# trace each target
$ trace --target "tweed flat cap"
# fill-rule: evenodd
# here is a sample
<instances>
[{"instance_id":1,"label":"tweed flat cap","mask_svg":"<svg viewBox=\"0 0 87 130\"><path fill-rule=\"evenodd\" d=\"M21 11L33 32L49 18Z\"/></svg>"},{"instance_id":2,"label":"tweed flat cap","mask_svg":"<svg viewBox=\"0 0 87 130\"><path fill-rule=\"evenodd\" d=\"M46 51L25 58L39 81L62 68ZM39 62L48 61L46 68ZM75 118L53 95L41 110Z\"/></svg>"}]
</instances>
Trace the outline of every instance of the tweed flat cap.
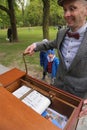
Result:
<instances>
[{"instance_id":1,"label":"tweed flat cap","mask_svg":"<svg viewBox=\"0 0 87 130\"><path fill-rule=\"evenodd\" d=\"M57 1L58 5L63 6L63 4L64 0L59 0ZM87 1L87 0L83 0L86 1Z\"/></svg>"}]
</instances>

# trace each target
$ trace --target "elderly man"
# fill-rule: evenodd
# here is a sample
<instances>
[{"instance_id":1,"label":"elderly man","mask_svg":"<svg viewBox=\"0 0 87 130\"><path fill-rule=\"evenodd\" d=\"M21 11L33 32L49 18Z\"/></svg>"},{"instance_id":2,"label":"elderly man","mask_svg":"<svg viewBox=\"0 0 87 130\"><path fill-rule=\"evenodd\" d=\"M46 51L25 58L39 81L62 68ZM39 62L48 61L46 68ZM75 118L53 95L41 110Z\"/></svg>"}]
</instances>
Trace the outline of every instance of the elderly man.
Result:
<instances>
[{"instance_id":1,"label":"elderly man","mask_svg":"<svg viewBox=\"0 0 87 130\"><path fill-rule=\"evenodd\" d=\"M38 42L34 43L26 48L24 52L26 54L32 55L34 52L38 51L51 49L56 48L58 52L59 58L60 59L59 68L57 72L57 75L55 80L54 85L55 86L58 88L68 92L74 95L84 98L87 93L87 24L86 20L87 14L87 0L58 0L58 4L63 7L64 13L64 17L66 21L68 28L66 29L61 29L57 34L56 39L52 41L42 42ZM87 111L85 108L85 113L86 115ZM81 113L80 113L81 115L83 114Z\"/></svg>"}]
</instances>

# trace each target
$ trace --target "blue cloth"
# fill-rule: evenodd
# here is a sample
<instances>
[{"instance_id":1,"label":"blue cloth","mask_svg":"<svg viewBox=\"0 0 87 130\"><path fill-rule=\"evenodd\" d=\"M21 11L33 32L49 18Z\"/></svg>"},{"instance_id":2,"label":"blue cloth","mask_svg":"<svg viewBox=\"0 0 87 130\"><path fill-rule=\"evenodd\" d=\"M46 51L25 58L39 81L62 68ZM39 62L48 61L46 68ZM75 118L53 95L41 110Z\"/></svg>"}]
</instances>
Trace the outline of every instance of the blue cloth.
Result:
<instances>
[{"instance_id":1,"label":"blue cloth","mask_svg":"<svg viewBox=\"0 0 87 130\"><path fill-rule=\"evenodd\" d=\"M55 52L54 50L48 50L47 53L49 54L53 54L54 56Z\"/></svg>"},{"instance_id":2,"label":"blue cloth","mask_svg":"<svg viewBox=\"0 0 87 130\"><path fill-rule=\"evenodd\" d=\"M50 50L46 51L41 51L40 54L40 64L43 68L45 72L47 72L48 60L47 58L48 52L52 52L55 53L55 51L53 50ZM56 57L53 59L52 68L51 78L55 78L56 76L57 71L59 63L59 59L60 58Z\"/></svg>"},{"instance_id":3,"label":"blue cloth","mask_svg":"<svg viewBox=\"0 0 87 130\"><path fill-rule=\"evenodd\" d=\"M57 71L59 63L59 61L58 57L55 57L52 62L52 69L51 78L55 78L56 76ZM44 66L46 66L46 70L44 71L47 71L48 61L47 59L47 64Z\"/></svg>"},{"instance_id":4,"label":"blue cloth","mask_svg":"<svg viewBox=\"0 0 87 130\"><path fill-rule=\"evenodd\" d=\"M47 51L41 51L40 54L40 65L44 68L42 69L46 70L47 64Z\"/></svg>"},{"instance_id":5,"label":"blue cloth","mask_svg":"<svg viewBox=\"0 0 87 130\"><path fill-rule=\"evenodd\" d=\"M51 78L55 78L56 76L57 71L59 63L59 59L56 57L55 57L52 64L52 69Z\"/></svg>"}]
</instances>

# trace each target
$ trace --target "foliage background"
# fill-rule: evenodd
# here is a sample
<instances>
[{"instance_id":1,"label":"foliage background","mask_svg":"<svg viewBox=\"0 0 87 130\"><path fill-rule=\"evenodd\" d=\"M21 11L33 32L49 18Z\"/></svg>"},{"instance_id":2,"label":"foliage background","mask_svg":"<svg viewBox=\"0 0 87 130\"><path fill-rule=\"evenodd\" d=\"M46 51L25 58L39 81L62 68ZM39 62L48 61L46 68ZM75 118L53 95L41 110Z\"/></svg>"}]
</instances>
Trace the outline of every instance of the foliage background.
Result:
<instances>
[{"instance_id":1,"label":"foliage background","mask_svg":"<svg viewBox=\"0 0 87 130\"><path fill-rule=\"evenodd\" d=\"M23 7L23 11L21 5L19 7L18 0L15 0L14 8L15 10L16 19L17 23L16 22L18 28L19 27L24 27L28 26L26 27L33 26L40 26L42 25L43 13L43 5L42 0L27 0L28 4L27 5ZM61 7L59 5L58 7L57 0L50 0L50 5L51 3L50 10L50 25L56 26L57 25L65 25L65 22L63 18L63 11ZM10 22L9 21L9 17L4 11L0 10L0 28L6 28L8 27ZM1 4L5 6L7 6L7 1L5 0L0 0L0 4Z\"/></svg>"},{"instance_id":2,"label":"foliage background","mask_svg":"<svg viewBox=\"0 0 87 130\"><path fill-rule=\"evenodd\" d=\"M30 0L30 5L28 2L24 7L23 9L18 5L18 1L21 2L22 0L14 0L14 7L15 11L17 28L19 40L18 42L14 42L10 43L7 41L6 42L7 33L7 29L10 24L10 20L8 15L4 11L0 10L0 64L2 64L8 67L12 68L16 67L20 69L25 70L25 68L22 55L25 48L30 44L37 41L41 41L43 38L42 26L43 16L43 7L42 0ZM57 0L50 0L51 5L50 8L50 40L54 39L56 37L56 33L58 28L58 25L65 25L65 22L63 18L63 12L62 8L57 5ZM39 60L39 52L37 52L34 56L30 57L26 56L27 64L28 64L29 72L31 71L31 74L34 70L34 72L39 71L37 72L42 72L42 68L40 67ZM1 4L7 7L7 0L0 0L0 4ZM29 0L27 0L28 1L29 3Z\"/></svg>"}]
</instances>

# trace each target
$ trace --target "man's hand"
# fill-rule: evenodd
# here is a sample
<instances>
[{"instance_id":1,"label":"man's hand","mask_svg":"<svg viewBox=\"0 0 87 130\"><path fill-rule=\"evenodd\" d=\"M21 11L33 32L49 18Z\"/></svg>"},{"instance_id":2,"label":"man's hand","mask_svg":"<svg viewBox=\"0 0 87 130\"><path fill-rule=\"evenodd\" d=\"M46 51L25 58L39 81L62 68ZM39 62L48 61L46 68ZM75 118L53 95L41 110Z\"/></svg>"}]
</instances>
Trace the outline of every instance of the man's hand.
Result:
<instances>
[{"instance_id":1,"label":"man's hand","mask_svg":"<svg viewBox=\"0 0 87 130\"><path fill-rule=\"evenodd\" d=\"M32 54L36 51L34 51L36 47L36 44L34 43L32 44L25 49L24 54L24 55L29 54L30 55L34 55Z\"/></svg>"},{"instance_id":2,"label":"man's hand","mask_svg":"<svg viewBox=\"0 0 87 130\"><path fill-rule=\"evenodd\" d=\"M84 102L82 110L79 115L81 117L87 115L87 99L85 99Z\"/></svg>"}]
</instances>

